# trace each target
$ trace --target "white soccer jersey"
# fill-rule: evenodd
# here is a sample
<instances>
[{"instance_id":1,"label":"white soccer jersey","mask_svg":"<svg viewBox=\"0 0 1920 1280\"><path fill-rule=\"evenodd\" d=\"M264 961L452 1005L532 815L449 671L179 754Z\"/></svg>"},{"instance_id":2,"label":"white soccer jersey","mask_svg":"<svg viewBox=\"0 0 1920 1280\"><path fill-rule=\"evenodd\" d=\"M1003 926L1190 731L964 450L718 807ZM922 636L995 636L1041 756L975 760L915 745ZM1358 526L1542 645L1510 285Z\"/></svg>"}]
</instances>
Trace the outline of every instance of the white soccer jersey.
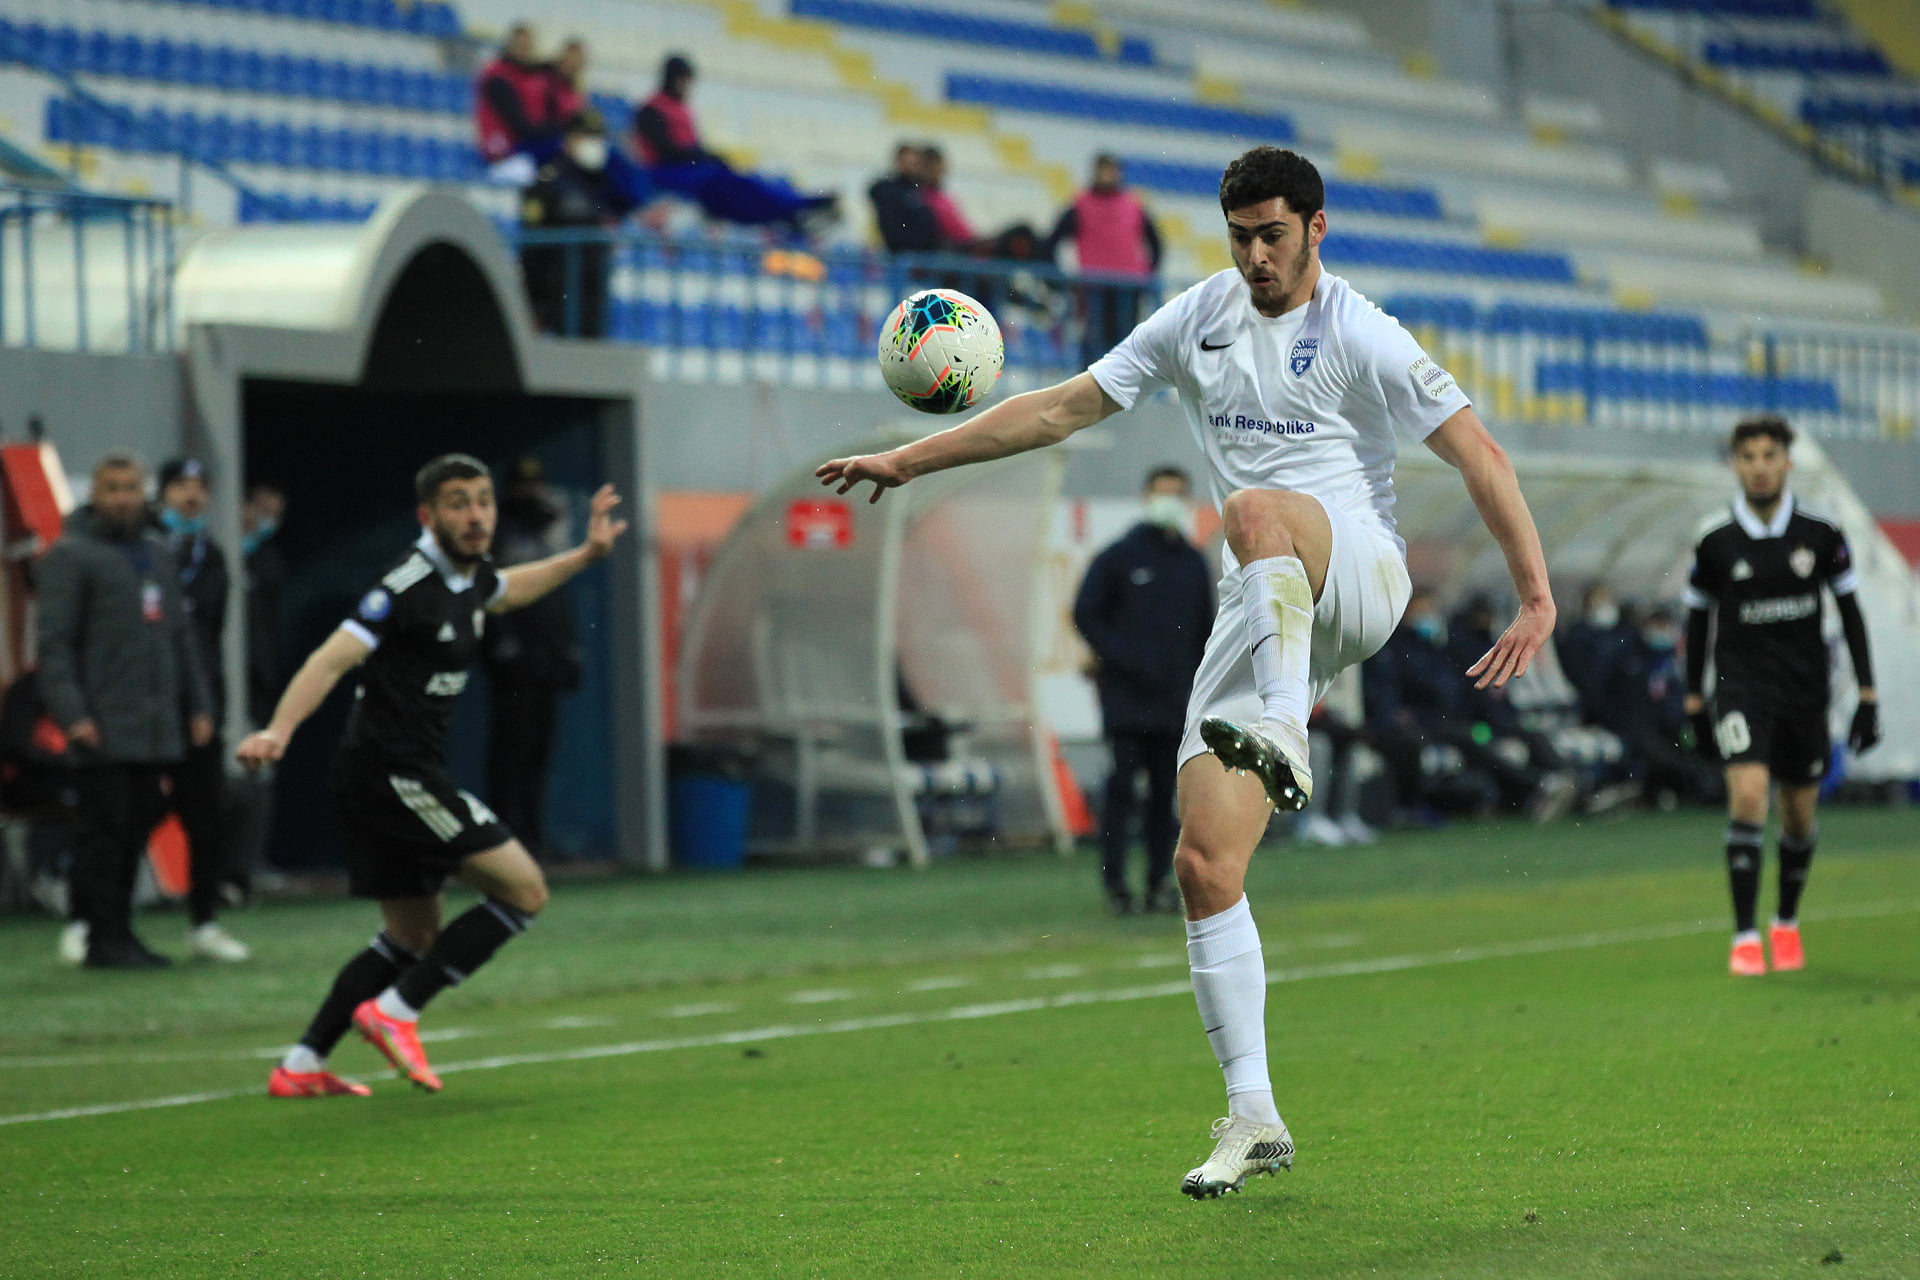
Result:
<instances>
[{"instance_id":1,"label":"white soccer jersey","mask_svg":"<svg viewBox=\"0 0 1920 1280\"><path fill-rule=\"evenodd\" d=\"M1431 359L1404 328L1339 277L1323 272L1310 302L1274 319L1263 316L1253 307L1247 284L1230 268L1197 284L1166 303L1088 371L1111 398L1125 410L1146 393L1169 385L1177 391L1187 419L1211 466L1212 496L1217 506L1235 489L1284 489L1305 493L1361 519L1374 521L1395 540L1391 479L1397 451L1396 428L1417 443L1470 402L1451 376Z\"/></svg>"}]
</instances>

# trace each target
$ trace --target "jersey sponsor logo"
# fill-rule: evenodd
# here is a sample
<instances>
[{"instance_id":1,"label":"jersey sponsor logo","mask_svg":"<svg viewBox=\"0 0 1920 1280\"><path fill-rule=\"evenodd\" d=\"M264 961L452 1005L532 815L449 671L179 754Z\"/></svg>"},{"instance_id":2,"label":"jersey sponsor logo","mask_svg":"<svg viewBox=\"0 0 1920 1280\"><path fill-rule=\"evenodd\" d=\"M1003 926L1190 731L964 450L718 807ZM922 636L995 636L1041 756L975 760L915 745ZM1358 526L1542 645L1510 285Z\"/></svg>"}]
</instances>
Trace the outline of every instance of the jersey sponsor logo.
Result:
<instances>
[{"instance_id":1,"label":"jersey sponsor logo","mask_svg":"<svg viewBox=\"0 0 1920 1280\"><path fill-rule=\"evenodd\" d=\"M1804 579L1810 577L1816 565L1815 553L1804 545L1795 549L1788 557L1789 566L1797 576Z\"/></svg>"},{"instance_id":2,"label":"jersey sponsor logo","mask_svg":"<svg viewBox=\"0 0 1920 1280\"><path fill-rule=\"evenodd\" d=\"M454 641L456 637L452 622L443 622L437 634L437 640L444 643Z\"/></svg>"},{"instance_id":3,"label":"jersey sponsor logo","mask_svg":"<svg viewBox=\"0 0 1920 1280\"><path fill-rule=\"evenodd\" d=\"M431 676L425 688L426 695L448 697L460 695L468 684L469 674L464 670L438 672Z\"/></svg>"},{"instance_id":4,"label":"jersey sponsor logo","mask_svg":"<svg viewBox=\"0 0 1920 1280\"><path fill-rule=\"evenodd\" d=\"M1453 377L1429 357L1423 355L1409 366L1409 376L1425 395L1438 401L1454 391L1455 386Z\"/></svg>"},{"instance_id":5,"label":"jersey sponsor logo","mask_svg":"<svg viewBox=\"0 0 1920 1280\"><path fill-rule=\"evenodd\" d=\"M1736 581L1747 580L1753 576L1753 570L1746 560L1742 559L1735 562L1730 572L1730 578Z\"/></svg>"},{"instance_id":6,"label":"jersey sponsor logo","mask_svg":"<svg viewBox=\"0 0 1920 1280\"><path fill-rule=\"evenodd\" d=\"M1814 615L1819 609L1819 597L1817 591L1799 595L1747 601L1741 604L1738 615L1740 623L1747 625L1762 625L1800 620Z\"/></svg>"},{"instance_id":7,"label":"jersey sponsor logo","mask_svg":"<svg viewBox=\"0 0 1920 1280\"><path fill-rule=\"evenodd\" d=\"M423 556L417 552L387 574L382 581L383 585L394 593L401 593L425 578L432 572L432 564Z\"/></svg>"},{"instance_id":8,"label":"jersey sponsor logo","mask_svg":"<svg viewBox=\"0 0 1920 1280\"><path fill-rule=\"evenodd\" d=\"M391 611L391 596L387 590L375 587L362 598L358 608L358 614L363 620L375 622L383 620L388 617Z\"/></svg>"},{"instance_id":9,"label":"jersey sponsor logo","mask_svg":"<svg viewBox=\"0 0 1920 1280\"><path fill-rule=\"evenodd\" d=\"M1317 425L1314 421L1296 419L1272 420L1246 415L1221 413L1208 416L1209 425L1219 429L1257 432L1268 435L1301 435L1312 434L1317 431Z\"/></svg>"},{"instance_id":10,"label":"jersey sponsor logo","mask_svg":"<svg viewBox=\"0 0 1920 1280\"><path fill-rule=\"evenodd\" d=\"M1294 343L1290 355L1290 368L1295 377L1302 377L1308 372L1318 353L1319 338L1301 338Z\"/></svg>"}]
</instances>

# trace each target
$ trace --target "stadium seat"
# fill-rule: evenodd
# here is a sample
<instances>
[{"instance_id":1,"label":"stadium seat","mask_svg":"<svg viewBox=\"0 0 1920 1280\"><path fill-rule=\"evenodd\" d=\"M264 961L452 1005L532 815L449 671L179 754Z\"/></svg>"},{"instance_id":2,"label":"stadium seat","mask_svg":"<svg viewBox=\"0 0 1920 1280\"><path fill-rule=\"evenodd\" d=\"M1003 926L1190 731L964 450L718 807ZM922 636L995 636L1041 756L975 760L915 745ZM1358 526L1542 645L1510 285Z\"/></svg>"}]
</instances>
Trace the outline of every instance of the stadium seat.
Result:
<instances>
[{"instance_id":1,"label":"stadium seat","mask_svg":"<svg viewBox=\"0 0 1920 1280\"><path fill-rule=\"evenodd\" d=\"M1110 123L1183 130L1256 139L1277 144L1295 141L1295 130L1291 119L1285 115L1162 98L1115 93L1039 82L1013 80L952 71L945 78L946 96L950 101L1020 111L1097 120Z\"/></svg>"}]
</instances>

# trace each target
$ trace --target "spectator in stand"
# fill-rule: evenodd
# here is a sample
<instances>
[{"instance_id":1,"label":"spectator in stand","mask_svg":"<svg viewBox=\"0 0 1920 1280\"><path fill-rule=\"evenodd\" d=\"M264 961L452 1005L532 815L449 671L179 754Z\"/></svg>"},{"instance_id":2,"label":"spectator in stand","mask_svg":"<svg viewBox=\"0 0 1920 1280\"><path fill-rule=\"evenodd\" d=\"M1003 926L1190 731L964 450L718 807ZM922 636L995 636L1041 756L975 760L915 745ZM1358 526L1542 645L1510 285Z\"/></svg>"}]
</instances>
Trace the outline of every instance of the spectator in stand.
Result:
<instances>
[{"instance_id":1,"label":"spectator in stand","mask_svg":"<svg viewBox=\"0 0 1920 1280\"><path fill-rule=\"evenodd\" d=\"M166 967L171 961L143 946L131 925L133 886L149 834L164 812L163 778L190 746L203 746L213 738L212 705L174 563L164 540L151 528L141 464L127 455L104 457L93 470L90 505L74 512L37 567L39 681L49 716L64 733L74 760L79 803L72 885L73 921L60 939L63 959L79 953L89 968L146 969Z\"/></svg>"},{"instance_id":2,"label":"spectator in stand","mask_svg":"<svg viewBox=\"0 0 1920 1280\"><path fill-rule=\"evenodd\" d=\"M534 166L551 156L560 144L564 119L554 115L554 76L550 68L538 60L533 27L523 22L512 25L497 57L483 67L477 81L475 108L479 150L496 181L520 186L531 180Z\"/></svg>"},{"instance_id":3,"label":"spectator in stand","mask_svg":"<svg viewBox=\"0 0 1920 1280\"><path fill-rule=\"evenodd\" d=\"M1635 645L1634 630L1623 624L1621 612L1610 586L1597 581L1588 584L1582 593L1580 615L1561 632L1556 642L1562 670L1579 695L1583 722L1601 725L1609 713L1606 703L1615 691L1611 688L1618 667Z\"/></svg>"},{"instance_id":4,"label":"spectator in stand","mask_svg":"<svg viewBox=\"0 0 1920 1280\"><path fill-rule=\"evenodd\" d=\"M696 202L710 218L746 225L787 225L798 233L819 220L837 217L838 196L831 194L804 195L782 179L738 173L722 157L704 148L688 99L697 72L687 57L674 53L663 62L660 89L640 106L634 120L636 152L660 188Z\"/></svg>"},{"instance_id":5,"label":"spectator in stand","mask_svg":"<svg viewBox=\"0 0 1920 1280\"><path fill-rule=\"evenodd\" d=\"M525 231L612 228L653 196L648 176L608 143L598 114L590 109L569 122L562 148L543 165L522 197L521 224ZM522 242L520 254L530 304L537 326L544 332L573 337L600 338L606 334L608 281L613 246L605 242L542 244Z\"/></svg>"},{"instance_id":6,"label":"spectator in stand","mask_svg":"<svg viewBox=\"0 0 1920 1280\"><path fill-rule=\"evenodd\" d=\"M579 37L569 37L562 45L548 69L549 78L548 119L564 122L571 121L591 106L586 81L588 53L584 40Z\"/></svg>"},{"instance_id":7,"label":"spectator in stand","mask_svg":"<svg viewBox=\"0 0 1920 1280\"><path fill-rule=\"evenodd\" d=\"M923 253L936 251L940 245L938 224L922 190L925 169L923 149L918 144L903 142L896 146L893 169L870 185L869 196L873 206L876 229L888 253Z\"/></svg>"},{"instance_id":8,"label":"spectator in stand","mask_svg":"<svg viewBox=\"0 0 1920 1280\"><path fill-rule=\"evenodd\" d=\"M935 218L939 251L1015 261L1032 261L1040 256L1040 240L1033 228L1027 223L1014 223L989 236L979 236L944 186L948 168L944 153L938 146L928 146L922 149L921 187L923 199Z\"/></svg>"},{"instance_id":9,"label":"spectator in stand","mask_svg":"<svg viewBox=\"0 0 1920 1280\"><path fill-rule=\"evenodd\" d=\"M1385 646L1364 664L1362 672L1369 742L1390 766L1402 809L1425 806L1431 789L1423 767L1426 745L1453 747L1468 769L1491 781L1504 808L1526 811L1539 822L1561 816L1575 795L1570 777L1535 766L1519 743L1504 748L1489 726L1473 717L1464 670L1447 651L1447 625L1433 590L1417 586L1412 592L1401 623Z\"/></svg>"},{"instance_id":10,"label":"spectator in stand","mask_svg":"<svg viewBox=\"0 0 1920 1280\"><path fill-rule=\"evenodd\" d=\"M225 719L226 695L224 636L231 584L226 556L207 530L207 511L211 498L205 465L195 458L177 458L164 463L159 471L158 518L166 536L209 695L213 732L206 742L189 744L180 762L169 770L168 806L179 818L189 843L189 948L193 954L227 963L250 960L250 950L218 925L216 918L226 880L227 816L225 801L225 756L220 727Z\"/></svg>"},{"instance_id":11,"label":"spectator in stand","mask_svg":"<svg viewBox=\"0 0 1920 1280\"><path fill-rule=\"evenodd\" d=\"M1061 215L1047 243L1047 256L1058 262L1059 246L1070 241L1074 246L1080 273L1148 279L1157 272L1163 248L1156 226L1138 197L1123 185L1124 173L1118 158L1103 153L1095 158L1091 185L1079 194ZM1085 315L1082 344L1082 362L1088 366L1108 352L1137 325L1146 290L1142 285L1107 283L1082 286Z\"/></svg>"},{"instance_id":12,"label":"spectator in stand","mask_svg":"<svg viewBox=\"0 0 1920 1280\"><path fill-rule=\"evenodd\" d=\"M1638 629L1632 660L1619 664L1618 671L1631 678L1613 682L1618 695L1611 700L1613 713L1602 724L1623 741L1632 776L1640 781L1644 800L1655 807L1670 808L1681 803L1724 803L1725 786L1721 771L1699 754L1691 740L1692 724L1685 711L1685 678L1680 649L1681 632L1672 610L1658 606L1648 612Z\"/></svg>"}]
</instances>

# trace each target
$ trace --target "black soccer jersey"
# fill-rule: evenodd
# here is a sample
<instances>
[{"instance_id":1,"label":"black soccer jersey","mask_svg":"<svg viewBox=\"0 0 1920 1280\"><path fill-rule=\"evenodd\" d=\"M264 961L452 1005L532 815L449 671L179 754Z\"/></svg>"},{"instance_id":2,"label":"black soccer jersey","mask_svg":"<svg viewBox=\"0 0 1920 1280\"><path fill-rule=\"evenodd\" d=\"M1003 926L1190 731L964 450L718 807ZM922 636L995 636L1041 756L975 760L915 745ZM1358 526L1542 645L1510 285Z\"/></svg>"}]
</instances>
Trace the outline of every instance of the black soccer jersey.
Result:
<instances>
[{"instance_id":1,"label":"black soccer jersey","mask_svg":"<svg viewBox=\"0 0 1920 1280\"><path fill-rule=\"evenodd\" d=\"M363 665L355 705L340 747L343 752L365 753L391 765L414 770L439 770L445 767L447 729L457 700L467 685L469 668L479 655L487 607L498 599L505 583L493 564L483 560L468 576L460 576L428 533L364 595L343 627L374 648Z\"/></svg>"},{"instance_id":2,"label":"black soccer jersey","mask_svg":"<svg viewBox=\"0 0 1920 1280\"><path fill-rule=\"evenodd\" d=\"M1829 660L1822 628L1822 583L1839 596L1857 590L1857 579L1846 539L1835 523L1797 507L1788 493L1770 522L1763 524L1742 499L1705 531L1697 544L1685 602L1691 607L1714 609L1716 633L1713 651L1719 687L1761 697L1776 706L1824 706L1829 697Z\"/></svg>"}]
</instances>

